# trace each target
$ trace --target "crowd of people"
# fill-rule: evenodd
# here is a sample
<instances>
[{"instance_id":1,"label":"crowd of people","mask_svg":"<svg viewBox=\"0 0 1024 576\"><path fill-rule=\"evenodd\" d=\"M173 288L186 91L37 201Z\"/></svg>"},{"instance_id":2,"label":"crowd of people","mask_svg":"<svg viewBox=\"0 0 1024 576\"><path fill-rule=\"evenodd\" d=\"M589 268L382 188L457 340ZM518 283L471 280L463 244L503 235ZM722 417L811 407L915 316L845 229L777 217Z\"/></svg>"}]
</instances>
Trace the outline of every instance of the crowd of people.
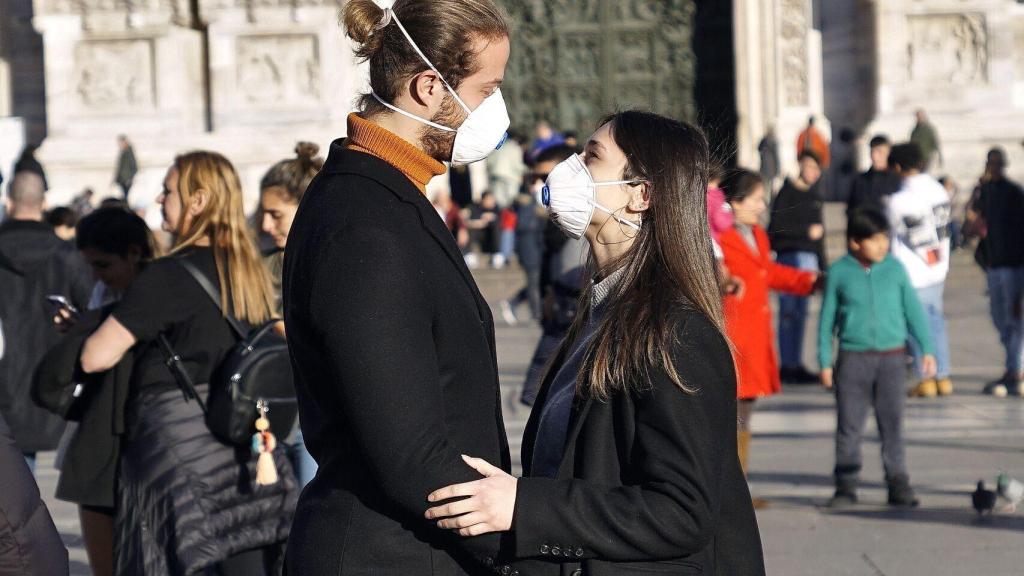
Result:
<instances>
[{"instance_id":1,"label":"crowd of people","mask_svg":"<svg viewBox=\"0 0 1024 576\"><path fill-rule=\"evenodd\" d=\"M1005 374L985 389L999 397L1024 395L1024 190L1005 176L1006 154L993 148L974 193L963 200L952 180L931 177L939 139L922 112L910 142L895 144L881 134L870 141L871 169L855 179L847 197L846 256L827 262L823 178L830 168L829 145L812 118L798 139L795 175L784 178L774 131L761 142L759 171L723 167L699 127L640 110L611 113L585 141L541 121L532 141L511 133L499 87L510 49L507 24L490 0L406 0L384 10L370 0L350 0L342 11L343 25L369 67L371 88L324 159L315 143L301 142L261 178L257 215L246 217L239 174L228 158L214 151L185 152L168 165L158 196L163 229L154 232L126 204L139 166L129 140L122 135L114 180L124 196L98 202L87 189L68 206L46 210L46 175L30 147L11 173L0 231L0 429L4 476L24 503L40 501L32 476L38 452L56 450L57 498L77 504L89 564L95 574L236 574L539 574L645 574L661 568L756 576L765 572L754 509L769 503L751 496L746 482L755 405L787 384L821 383L836 394L835 507L856 505L865 417L873 409L881 432L889 505L916 506L902 441L904 398L948 396L955 391L942 300L952 250L973 245L988 277L992 317L1006 351ZM523 476L513 478L500 398L493 317L469 270L513 262L523 270L523 288L497 306L508 325L525 321L523 309L543 328L520 397L532 410L523 441ZM43 506L0 521L0 534L34 544L1 561L54 573L67 572L67 557ZM803 362L810 296L821 292L816 371ZM474 201L466 164L486 160L489 188ZM449 188L427 199L427 183L448 171Z\"/></svg>"}]
</instances>

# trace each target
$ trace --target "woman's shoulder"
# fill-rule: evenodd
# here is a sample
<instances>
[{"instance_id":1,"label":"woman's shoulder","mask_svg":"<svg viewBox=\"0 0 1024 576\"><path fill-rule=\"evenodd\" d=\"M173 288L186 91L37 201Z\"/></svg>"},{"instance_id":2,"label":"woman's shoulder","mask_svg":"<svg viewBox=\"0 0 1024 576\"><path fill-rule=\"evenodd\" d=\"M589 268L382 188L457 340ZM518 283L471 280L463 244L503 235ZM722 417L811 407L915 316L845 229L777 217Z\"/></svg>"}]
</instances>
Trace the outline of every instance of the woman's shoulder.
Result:
<instances>
[{"instance_id":1,"label":"woman's shoulder","mask_svg":"<svg viewBox=\"0 0 1024 576\"><path fill-rule=\"evenodd\" d=\"M702 311L689 301L683 300L674 310L670 317L673 322L676 340L682 349L703 349L712 352L720 350L728 350L728 345L721 328Z\"/></svg>"}]
</instances>

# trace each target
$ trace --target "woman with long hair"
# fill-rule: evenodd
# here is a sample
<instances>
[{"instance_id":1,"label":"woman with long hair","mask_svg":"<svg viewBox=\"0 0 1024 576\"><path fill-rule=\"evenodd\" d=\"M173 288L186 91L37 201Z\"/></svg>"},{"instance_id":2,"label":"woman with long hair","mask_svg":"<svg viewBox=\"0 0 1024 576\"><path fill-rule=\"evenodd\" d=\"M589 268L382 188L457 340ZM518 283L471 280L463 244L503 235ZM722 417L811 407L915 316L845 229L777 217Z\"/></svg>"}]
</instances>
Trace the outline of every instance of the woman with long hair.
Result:
<instances>
[{"instance_id":1,"label":"woman with long hair","mask_svg":"<svg viewBox=\"0 0 1024 576\"><path fill-rule=\"evenodd\" d=\"M746 471L751 439L750 422L756 400L781 392L781 386L769 298L771 291L806 296L814 290L820 274L778 264L774 261L768 234L759 224L766 207L766 191L764 181L759 174L746 170L738 170L729 174L721 184L734 215L734 227L722 234L720 241L724 256L724 264L730 274L742 281L743 289L726 295L724 304L727 332L736 350L738 381L738 446L741 464ZM754 503L759 506L766 503L758 498Z\"/></svg>"},{"instance_id":2,"label":"woman with long hair","mask_svg":"<svg viewBox=\"0 0 1024 576\"><path fill-rule=\"evenodd\" d=\"M170 255L152 263L137 278L113 312L83 346L80 365L87 374L112 368L132 348L135 354L122 452L116 527L115 573L136 574L189 574L214 568L224 575L265 573L277 546L285 541L297 494L287 459L279 449L274 455L278 469L286 472L277 483L264 486L255 483L255 464L247 450L219 442L207 428L199 404L184 398L159 342L164 337L202 397L223 359L237 342L224 313L255 327L270 320L275 310L270 277L261 260L243 212L240 179L229 161L217 153L199 151L178 156L168 171L159 200L164 217L163 228L175 237ZM185 266L190 265L221 290L220 308L206 294Z\"/></svg>"},{"instance_id":3,"label":"woman with long hair","mask_svg":"<svg viewBox=\"0 0 1024 576\"><path fill-rule=\"evenodd\" d=\"M270 270L278 305L277 315L284 316L280 303L284 256L289 233L301 200L307 188L323 166L325 160L317 155L320 147L310 142L299 142L295 148L296 157L280 161L273 165L260 181L260 196L261 230L274 241L275 250L265 256L264 260ZM317 464L306 448L301 429L297 422L285 443L300 486L304 486L311 481L317 470ZM283 330L284 325L282 321L278 326Z\"/></svg>"},{"instance_id":4,"label":"woman with long hair","mask_svg":"<svg viewBox=\"0 0 1024 576\"><path fill-rule=\"evenodd\" d=\"M577 318L547 373L525 432L522 456L524 478L515 479L483 460L466 458L486 479L442 488L427 498L437 504L426 515L464 536L513 529L514 555L576 565L578 574L617 575L661 573L764 574L761 546L750 497L737 459L735 441L735 374L724 325L706 209L709 150L704 134L692 125L644 112L628 111L609 116L587 142L583 154L571 157L550 172L544 194L555 222L571 237L585 236L591 247L588 269L591 280L583 295ZM559 574L559 565L530 563L529 574Z\"/></svg>"}]
</instances>

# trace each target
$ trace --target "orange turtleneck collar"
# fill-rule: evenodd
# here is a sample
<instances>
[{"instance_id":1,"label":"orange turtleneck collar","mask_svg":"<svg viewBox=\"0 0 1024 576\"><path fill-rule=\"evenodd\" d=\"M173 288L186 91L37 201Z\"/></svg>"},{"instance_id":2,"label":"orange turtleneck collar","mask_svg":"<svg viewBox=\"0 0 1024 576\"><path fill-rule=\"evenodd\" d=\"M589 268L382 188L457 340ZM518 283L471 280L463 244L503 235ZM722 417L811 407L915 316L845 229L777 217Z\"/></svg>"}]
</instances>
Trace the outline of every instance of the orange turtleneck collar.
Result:
<instances>
[{"instance_id":1,"label":"orange turtleneck collar","mask_svg":"<svg viewBox=\"0 0 1024 576\"><path fill-rule=\"evenodd\" d=\"M423 151L400 137L376 124L360 117L353 112L347 118L348 134L346 144L348 148L373 155L393 166L405 175L424 194L427 183L435 176L442 174L446 171L445 165L429 156Z\"/></svg>"}]
</instances>

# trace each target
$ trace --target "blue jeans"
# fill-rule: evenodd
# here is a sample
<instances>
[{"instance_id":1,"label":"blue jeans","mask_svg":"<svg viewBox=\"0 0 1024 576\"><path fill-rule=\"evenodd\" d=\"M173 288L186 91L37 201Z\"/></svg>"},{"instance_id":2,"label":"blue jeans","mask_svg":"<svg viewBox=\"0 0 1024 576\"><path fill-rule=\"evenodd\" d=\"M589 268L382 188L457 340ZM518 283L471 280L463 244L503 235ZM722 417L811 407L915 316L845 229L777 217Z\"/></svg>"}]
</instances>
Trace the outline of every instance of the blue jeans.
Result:
<instances>
[{"instance_id":1,"label":"blue jeans","mask_svg":"<svg viewBox=\"0 0 1024 576\"><path fill-rule=\"evenodd\" d=\"M316 473L318 468L318 464L309 453L305 446L301 428L297 426L295 432L289 439L287 450L287 454L292 464L300 488L304 487L312 480Z\"/></svg>"},{"instance_id":2,"label":"blue jeans","mask_svg":"<svg viewBox=\"0 0 1024 576\"><path fill-rule=\"evenodd\" d=\"M990 269L987 274L990 297L990 312L1005 352L1005 369L1012 376L1018 374L1024 367L1024 316L1021 309L1024 304L1024 267L1000 267Z\"/></svg>"},{"instance_id":3,"label":"blue jeans","mask_svg":"<svg viewBox=\"0 0 1024 576\"><path fill-rule=\"evenodd\" d=\"M937 372L936 376L938 379L949 378L951 371L949 346L943 307L944 283L940 283L935 285L916 289L921 304L924 309L933 343L937 365ZM908 340L908 345L914 360L913 366L915 375L921 375L921 365L922 349L912 336Z\"/></svg>"},{"instance_id":4,"label":"blue jeans","mask_svg":"<svg viewBox=\"0 0 1024 576\"><path fill-rule=\"evenodd\" d=\"M779 294L779 301L778 339L779 343L780 363L782 368L798 368L802 366L802 355L807 315L808 297L785 294ZM777 256L777 263L802 270L809 271L819 271L819 259L817 254L812 252L797 251L795 252L780 252Z\"/></svg>"},{"instance_id":5,"label":"blue jeans","mask_svg":"<svg viewBox=\"0 0 1024 576\"><path fill-rule=\"evenodd\" d=\"M502 230L500 238L500 252L505 258L506 263L510 263L512 257L515 252L515 239L516 237L515 230Z\"/></svg>"}]
</instances>

